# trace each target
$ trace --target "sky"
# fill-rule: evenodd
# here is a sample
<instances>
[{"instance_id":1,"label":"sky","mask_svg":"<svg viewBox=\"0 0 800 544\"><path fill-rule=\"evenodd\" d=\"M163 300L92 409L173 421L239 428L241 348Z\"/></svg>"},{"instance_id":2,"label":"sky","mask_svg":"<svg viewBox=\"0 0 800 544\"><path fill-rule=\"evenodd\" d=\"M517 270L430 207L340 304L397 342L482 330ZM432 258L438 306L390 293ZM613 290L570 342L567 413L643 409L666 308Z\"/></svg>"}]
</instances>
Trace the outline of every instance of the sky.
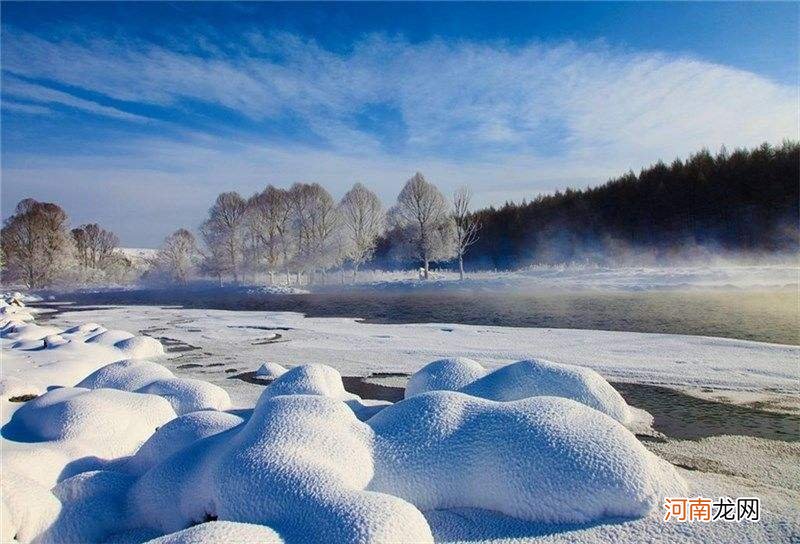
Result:
<instances>
[{"instance_id":1,"label":"sky","mask_svg":"<svg viewBox=\"0 0 800 544\"><path fill-rule=\"evenodd\" d=\"M564 188L593 186L633 169L687 155L704 147L714 151L798 139L798 87L800 3L777 3L29 3L3 2L0 40L2 217L9 217L19 199L30 197L62 204L74 225L95 221L118 234L124 247L157 247L166 235L179 227L198 228L218 192L236 190L247 197L270 184L286 187L295 182L320 182L338 199L356 181L369 186L390 207L404 182L418 170L447 194L463 184L471 187L475 207L518 201Z\"/></svg>"}]
</instances>

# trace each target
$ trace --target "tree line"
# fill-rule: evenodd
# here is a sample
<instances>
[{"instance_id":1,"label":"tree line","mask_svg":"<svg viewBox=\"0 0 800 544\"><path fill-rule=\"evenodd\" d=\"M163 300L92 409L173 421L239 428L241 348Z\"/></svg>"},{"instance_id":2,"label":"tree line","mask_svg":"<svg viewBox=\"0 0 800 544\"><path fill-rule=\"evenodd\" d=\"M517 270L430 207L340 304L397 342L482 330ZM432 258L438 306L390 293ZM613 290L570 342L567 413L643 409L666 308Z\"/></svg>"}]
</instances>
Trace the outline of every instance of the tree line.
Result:
<instances>
[{"instance_id":1,"label":"tree line","mask_svg":"<svg viewBox=\"0 0 800 544\"><path fill-rule=\"evenodd\" d=\"M419 172L406 182L392 207L386 210L376 194L357 182L338 202L317 183L296 183L287 189L271 186L246 198L235 191L219 194L195 235L184 227L170 234L147 264L146 279L184 283L195 277L213 277L220 281L255 281L258 276L287 283L326 282L330 270L350 270L354 279L362 266L419 266L421 278L428 278L431 262L456 262L463 279L466 260L472 269L508 269L530 264L581 261L623 261L642 251L657 258L700 247L713 252L724 251L795 252L799 250L800 143L786 142L777 148L766 144L751 150L720 151L715 157L705 150L667 165L661 161L637 174L630 172L593 189L560 191L525 202L471 211L471 191L461 187L449 199ZM5 222L0 234L3 281L20 281L33 288L49 285L56 281L121 283L141 273L117 248L118 237L94 223L70 229L67 215L59 205L25 198Z\"/></svg>"},{"instance_id":2,"label":"tree line","mask_svg":"<svg viewBox=\"0 0 800 544\"><path fill-rule=\"evenodd\" d=\"M73 283L123 283L133 279L133 264L116 249L119 243L116 235L94 223L86 224L70 229L67 213L57 204L37 201L29 198L18 202L13 215L6 220L0 234L0 263L2 267L3 281L21 282L30 288L39 288L51 285L57 280Z\"/></svg>"},{"instance_id":3,"label":"tree line","mask_svg":"<svg viewBox=\"0 0 800 544\"><path fill-rule=\"evenodd\" d=\"M285 283L326 283L329 270L350 268L354 281L360 267L371 261L378 242L390 238L393 246L405 259L419 263L422 278L428 279L431 261L458 259L462 279L464 256L477 239L479 225L470 208L471 194L467 188L459 188L450 200L433 184L417 173L405 183L394 206L386 211L377 195L361 183L357 183L337 202L324 187L315 183L296 183L286 190L270 185L262 191L247 198L236 192L224 192L217 197L199 231L199 242L188 229L180 229L167 237L158 253L153 273L178 282L186 282L195 273L237 282L263 274L274 284L278 274L285 276Z\"/></svg>"}]
</instances>

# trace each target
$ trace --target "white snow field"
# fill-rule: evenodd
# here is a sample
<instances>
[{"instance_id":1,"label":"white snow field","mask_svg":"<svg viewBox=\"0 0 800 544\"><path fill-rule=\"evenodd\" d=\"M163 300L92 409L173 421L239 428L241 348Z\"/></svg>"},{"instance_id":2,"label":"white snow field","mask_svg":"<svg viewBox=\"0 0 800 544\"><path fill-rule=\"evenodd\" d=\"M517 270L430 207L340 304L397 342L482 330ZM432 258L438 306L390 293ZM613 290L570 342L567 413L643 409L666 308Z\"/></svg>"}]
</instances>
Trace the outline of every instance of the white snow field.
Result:
<instances>
[{"instance_id":1,"label":"white snow field","mask_svg":"<svg viewBox=\"0 0 800 544\"><path fill-rule=\"evenodd\" d=\"M2 489L0 505L0 542L217 542L396 542L581 541L791 542L800 532L797 443L742 437L714 437L715 442L687 441L685 466L704 458L724 466L739 461L741 472L676 468L652 451L675 457L674 442L643 443L624 425L642 424L607 378L695 387L709 384L734 391L796 393L798 347L700 337L450 325L370 325L351 319L309 319L294 313L240 312L133 307L67 312L37 325L36 314L16 305L0 321ZM663 521L665 496L759 496L762 500L761 522L681 524ZM406 399L394 403L364 399L345 390L342 375L363 376L375 372L414 372ZM249 373L255 380L232 379L236 372ZM764 455L742 460L742 451Z\"/></svg>"}]
</instances>

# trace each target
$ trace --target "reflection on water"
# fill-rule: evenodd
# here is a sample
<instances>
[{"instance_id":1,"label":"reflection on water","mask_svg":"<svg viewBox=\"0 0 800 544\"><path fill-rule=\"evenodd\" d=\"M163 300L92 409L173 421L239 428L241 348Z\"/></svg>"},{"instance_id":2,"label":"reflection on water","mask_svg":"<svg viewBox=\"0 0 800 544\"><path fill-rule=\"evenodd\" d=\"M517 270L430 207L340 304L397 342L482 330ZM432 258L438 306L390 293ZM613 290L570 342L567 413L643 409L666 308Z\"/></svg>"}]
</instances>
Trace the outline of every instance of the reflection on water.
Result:
<instances>
[{"instance_id":1,"label":"reflection on water","mask_svg":"<svg viewBox=\"0 0 800 544\"><path fill-rule=\"evenodd\" d=\"M527 327L572 328L703 335L800 345L800 296L796 288L761 290L706 290L619 292L584 291L580 292L414 292L406 293L338 292L298 295L270 295L249 292L245 288L207 289L169 290L153 289L73 294L63 297L84 304L127 304L182 305L186 307L247 310L296 311L314 317L359 317L371 322L396 323L434 322Z\"/></svg>"}]
</instances>

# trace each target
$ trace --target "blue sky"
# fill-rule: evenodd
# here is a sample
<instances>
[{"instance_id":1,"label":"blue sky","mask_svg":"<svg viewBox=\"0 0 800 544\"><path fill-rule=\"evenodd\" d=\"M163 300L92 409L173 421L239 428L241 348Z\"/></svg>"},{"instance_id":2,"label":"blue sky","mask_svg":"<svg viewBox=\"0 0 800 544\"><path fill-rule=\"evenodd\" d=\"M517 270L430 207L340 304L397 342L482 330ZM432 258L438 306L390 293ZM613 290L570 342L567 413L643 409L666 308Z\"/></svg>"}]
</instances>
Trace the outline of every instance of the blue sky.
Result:
<instances>
[{"instance_id":1,"label":"blue sky","mask_svg":"<svg viewBox=\"0 0 800 544\"><path fill-rule=\"evenodd\" d=\"M564 187L600 184L610 176L706 148L748 146L798 137L798 4L636 3L420 4L2 3L2 213L5 218L19 199L30 196L62 203L76 224L95 220L117 232L126 246L154 247L176 227L196 228L216 194L229 189L251 194L269 183L286 186L296 181L321 181L338 198L357 180L373 188L389 206L405 180L418 170L447 192L464 183L472 187L478 205L518 200Z\"/></svg>"}]
</instances>

